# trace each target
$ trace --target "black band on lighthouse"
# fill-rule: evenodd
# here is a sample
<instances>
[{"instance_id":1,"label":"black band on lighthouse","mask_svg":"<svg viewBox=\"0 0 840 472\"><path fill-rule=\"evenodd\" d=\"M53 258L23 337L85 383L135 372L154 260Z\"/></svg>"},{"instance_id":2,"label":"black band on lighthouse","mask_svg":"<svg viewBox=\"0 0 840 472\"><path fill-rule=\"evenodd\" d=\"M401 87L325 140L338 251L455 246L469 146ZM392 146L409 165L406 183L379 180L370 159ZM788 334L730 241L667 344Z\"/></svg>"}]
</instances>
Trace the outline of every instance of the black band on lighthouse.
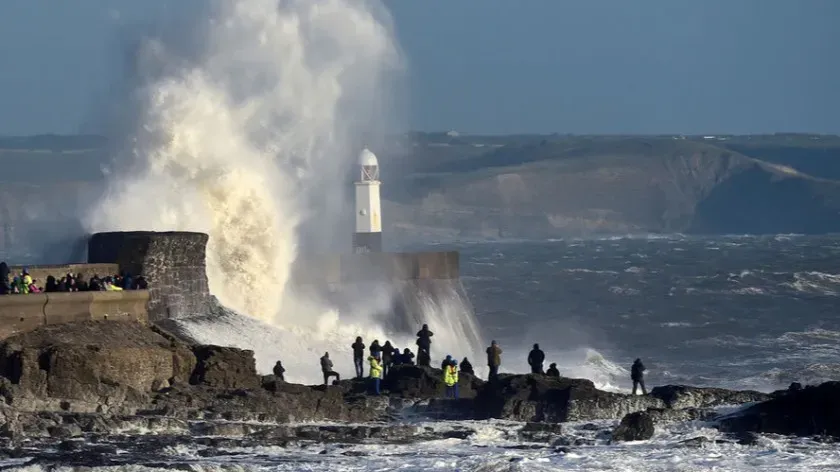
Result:
<instances>
[{"instance_id":1,"label":"black band on lighthouse","mask_svg":"<svg viewBox=\"0 0 840 472\"><path fill-rule=\"evenodd\" d=\"M382 232L364 233L357 233L359 232L353 234L353 253L382 252Z\"/></svg>"}]
</instances>

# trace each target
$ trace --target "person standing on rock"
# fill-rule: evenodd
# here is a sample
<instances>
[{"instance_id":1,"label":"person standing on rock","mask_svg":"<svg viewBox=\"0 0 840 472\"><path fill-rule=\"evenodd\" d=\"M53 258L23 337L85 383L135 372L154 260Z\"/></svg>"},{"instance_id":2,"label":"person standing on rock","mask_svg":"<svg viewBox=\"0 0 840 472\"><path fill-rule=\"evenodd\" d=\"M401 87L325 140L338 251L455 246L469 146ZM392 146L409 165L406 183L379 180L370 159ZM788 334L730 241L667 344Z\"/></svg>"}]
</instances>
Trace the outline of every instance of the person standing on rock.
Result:
<instances>
[{"instance_id":1,"label":"person standing on rock","mask_svg":"<svg viewBox=\"0 0 840 472\"><path fill-rule=\"evenodd\" d=\"M387 376L392 364L393 360L393 347L387 339L385 343L382 347L382 353L381 357L383 370L383 378Z\"/></svg>"},{"instance_id":2,"label":"person standing on rock","mask_svg":"<svg viewBox=\"0 0 840 472\"><path fill-rule=\"evenodd\" d=\"M372 344L371 344L369 348L371 356L375 357L379 360L381 360L382 347L381 346L378 340L374 340Z\"/></svg>"},{"instance_id":3,"label":"person standing on rock","mask_svg":"<svg viewBox=\"0 0 840 472\"><path fill-rule=\"evenodd\" d=\"M441 370L445 372L447 367L453 363L454 362L455 362L451 355L447 355L443 361L442 362L441 366Z\"/></svg>"},{"instance_id":4,"label":"person standing on rock","mask_svg":"<svg viewBox=\"0 0 840 472\"><path fill-rule=\"evenodd\" d=\"M376 395L380 395L380 385L382 373L382 369L381 365L379 361L375 356L371 355L368 359L370 368L369 374L373 384L373 388Z\"/></svg>"},{"instance_id":5,"label":"person standing on rock","mask_svg":"<svg viewBox=\"0 0 840 472\"><path fill-rule=\"evenodd\" d=\"M6 262L0 262L0 295L11 294L11 289L9 281L10 270Z\"/></svg>"},{"instance_id":6,"label":"person standing on rock","mask_svg":"<svg viewBox=\"0 0 840 472\"><path fill-rule=\"evenodd\" d=\"M420 358L428 358L430 363L431 358L430 353L431 337L433 336L433 332L430 331L427 324L423 324L421 330L417 334L418 339L417 339L416 343L418 347L418 365L428 365L420 362ZM426 356L422 356L425 351Z\"/></svg>"},{"instance_id":7,"label":"person standing on rock","mask_svg":"<svg viewBox=\"0 0 840 472\"><path fill-rule=\"evenodd\" d=\"M329 357L329 353L325 352L324 356L320 358L321 367L324 379L324 384L329 386L329 377L336 377L336 382L340 382L340 375L333 370L333 363Z\"/></svg>"},{"instance_id":8,"label":"person standing on rock","mask_svg":"<svg viewBox=\"0 0 840 472\"><path fill-rule=\"evenodd\" d=\"M428 351L423 350L419 350L418 354L417 355L417 365L420 366L424 366L429 367L431 364L431 359L429 355Z\"/></svg>"},{"instance_id":9,"label":"person standing on rock","mask_svg":"<svg viewBox=\"0 0 840 472\"><path fill-rule=\"evenodd\" d=\"M632 395L636 395L637 387L641 386L642 394L647 396L647 393L644 381L644 373L646 369L641 360L638 357L634 362L631 368L631 378L633 385Z\"/></svg>"},{"instance_id":10,"label":"person standing on rock","mask_svg":"<svg viewBox=\"0 0 840 472\"><path fill-rule=\"evenodd\" d=\"M466 357L461 361L460 366L460 372L466 374L473 375L474 377L475 373L472 365L469 361L467 357Z\"/></svg>"},{"instance_id":11,"label":"person standing on rock","mask_svg":"<svg viewBox=\"0 0 840 472\"><path fill-rule=\"evenodd\" d=\"M285 381L284 376L285 369L282 364L282 362L278 360L273 368L273 373L278 380Z\"/></svg>"},{"instance_id":12,"label":"person standing on rock","mask_svg":"<svg viewBox=\"0 0 840 472\"><path fill-rule=\"evenodd\" d=\"M391 358L392 366L398 365L402 365L403 364L401 351L398 348L394 347Z\"/></svg>"},{"instance_id":13,"label":"person standing on rock","mask_svg":"<svg viewBox=\"0 0 840 472\"><path fill-rule=\"evenodd\" d=\"M498 346L497 342L493 340L490 347L488 347L486 351L489 370L488 381L495 382L498 378L498 370L501 363L501 359L502 349Z\"/></svg>"},{"instance_id":14,"label":"person standing on rock","mask_svg":"<svg viewBox=\"0 0 840 472\"><path fill-rule=\"evenodd\" d=\"M559 378L560 376L559 370L557 368L556 363L551 363L548 370L546 371L546 375L550 377L555 377Z\"/></svg>"},{"instance_id":15,"label":"person standing on rock","mask_svg":"<svg viewBox=\"0 0 840 472\"><path fill-rule=\"evenodd\" d=\"M357 379L361 379L364 377L363 372L363 364L365 345L363 342L362 337L359 336L351 346L353 350L354 362Z\"/></svg>"},{"instance_id":16,"label":"person standing on rock","mask_svg":"<svg viewBox=\"0 0 840 472\"><path fill-rule=\"evenodd\" d=\"M414 360L413 360L415 356L411 351L409 348L405 348L401 356L401 363L407 365L414 365Z\"/></svg>"},{"instance_id":17,"label":"person standing on rock","mask_svg":"<svg viewBox=\"0 0 840 472\"><path fill-rule=\"evenodd\" d=\"M444 372L444 381L446 388L445 397L457 399L459 398L458 385L459 378L458 373L457 361L451 358L451 356L446 356L451 360L445 365Z\"/></svg>"},{"instance_id":18,"label":"person standing on rock","mask_svg":"<svg viewBox=\"0 0 840 472\"><path fill-rule=\"evenodd\" d=\"M529 354L527 360L531 368L531 374L544 374L543 367L545 356L544 352L539 348L539 344L534 343L532 351Z\"/></svg>"}]
</instances>

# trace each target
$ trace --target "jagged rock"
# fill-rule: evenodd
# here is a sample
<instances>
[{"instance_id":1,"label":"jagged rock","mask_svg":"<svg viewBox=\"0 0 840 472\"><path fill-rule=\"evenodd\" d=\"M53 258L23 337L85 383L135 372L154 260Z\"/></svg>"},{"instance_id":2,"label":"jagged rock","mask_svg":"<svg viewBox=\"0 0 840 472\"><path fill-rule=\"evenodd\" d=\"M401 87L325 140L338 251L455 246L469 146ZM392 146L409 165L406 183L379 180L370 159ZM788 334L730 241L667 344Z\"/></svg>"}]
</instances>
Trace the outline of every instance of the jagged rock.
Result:
<instances>
[{"instance_id":1,"label":"jagged rock","mask_svg":"<svg viewBox=\"0 0 840 472\"><path fill-rule=\"evenodd\" d=\"M753 432L743 431L731 434L730 437L735 440L738 444L743 445L752 446L760 444L761 439L759 435Z\"/></svg>"},{"instance_id":2,"label":"jagged rock","mask_svg":"<svg viewBox=\"0 0 840 472\"><path fill-rule=\"evenodd\" d=\"M6 397L13 400L15 388L28 392L41 401L29 404L32 409L45 408L44 398L75 400L92 405L102 404L141 403L145 401L144 393L150 391L153 386L178 377L181 366L177 364L182 357L185 347L177 345L137 322L113 322L88 321L84 322L43 326L33 331L6 339L0 347L0 374L9 380L14 388L5 390ZM27 403L9 401L26 410ZM60 409L63 402L57 402Z\"/></svg>"},{"instance_id":3,"label":"jagged rock","mask_svg":"<svg viewBox=\"0 0 840 472\"><path fill-rule=\"evenodd\" d=\"M696 408L706 408L724 405L735 405L766 400L771 397L767 394L755 391L738 391L716 388L695 387L680 385L670 385L653 388L649 395L661 399L668 407L673 409Z\"/></svg>"},{"instance_id":4,"label":"jagged rock","mask_svg":"<svg viewBox=\"0 0 840 472\"><path fill-rule=\"evenodd\" d=\"M399 365L391 368L383 383L383 387L389 394L412 398L443 398L445 391L445 385L443 381L443 373L440 369L410 365ZM474 398L484 382L470 375L459 375L459 398Z\"/></svg>"},{"instance_id":5,"label":"jagged rock","mask_svg":"<svg viewBox=\"0 0 840 472\"><path fill-rule=\"evenodd\" d=\"M562 425L555 423L539 423L529 422L524 425L522 429L519 430L519 435L521 439L529 441L544 442L549 442L556 439L558 437L562 436Z\"/></svg>"},{"instance_id":6,"label":"jagged rock","mask_svg":"<svg viewBox=\"0 0 840 472\"><path fill-rule=\"evenodd\" d=\"M840 382L834 381L815 386L810 386L803 389L790 391L786 394L752 406L721 419L718 426L722 431L733 432L750 432L805 436L824 435L840 437L840 386Z\"/></svg>"},{"instance_id":7,"label":"jagged rock","mask_svg":"<svg viewBox=\"0 0 840 472\"><path fill-rule=\"evenodd\" d=\"M476 414L478 418L497 418L531 422L538 421L555 422L578 421L619 418L626 414L651 408L661 408L665 406L661 400L650 396L636 396L619 394L598 390L590 380L580 379L558 378L530 374L528 375L504 375L494 384L488 384L481 390L476 398Z\"/></svg>"},{"instance_id":8,"label":"jagged rock","mask_svg":"<svg viewBox=\"0 0 840 472\"><path fill-rule=\"evenodd\" d=\"M702 448L711 442L709 439L703 436L696 437L681 441L676 444L678 447L695 448Z\"/></svg>"},{"instance_id":9,"label":"jagged rock","mask_svg":"<svg viewBox=\"0 0 840 472\"><path fill-rule=\"evenodd\" d=\"M719 416L715 411L695 408L675 409L649 408L647 412L651 417L656 425L661 425L680 422L694 421L698 420L703 421L711 421Z\"/></svg>"},{"instance_id":10,"label":"jagged rock","mask_svg":"<svg viewBox=\"0 0 840 472\"><path fill-rule=\"evenodd\" d=\"M401 405L397 408L393 399L390 404L391 408L397 416L416 416L429 419L454 421L457 420L470 420L475 418L474 403L473 399L465 399L439 399L421 400L413 402L410 406Z\"/></svg>"},{"instance_id":11,"label":"jagged rock","mask_svg":"<svg viewBox=\"0 0 840 472\"><path fill-rule=\"evenodd\" d=\"M771 398L775 398L789 394L789 393L799 391L803 389L802 383L797 382L792 382L788 388L789 389L775 391L770 394Z\"/></svg>"},{"instance_id":12,"label":"jagged rock","mask_svg":"<svg viewBox=\"0 0 840 472\"><path fill-rule=\"evenodd\" d=\"M77 437L82 435L82 430L78 425L74 424L63 424L48 428L49 435L54 438L68 438Z\"/></svg>"},{"instance_id":13,"label":"jagged rock","mask_svg":"<svg viewBox=\"0 0 840 472\"><path fill-rule=\"evenodd\" d=\"M208 345L194 347L193 352L196 358L196 365L189 382L217 388L259 388L261 378L257 375L253 351L229 347L224 347Z\"/></svg>"},{"instance_id":14,"label":"jagged rock","mask_svg":"<svg viewBox=\"0 0 840 472\"><path fill-rule=\"evenodd\" d=\"M646 412L634 412L623 417L620 423L612 433L612 439L615 441L628 441L649 440L653 435L655 430L652 416Z\"/></svg>"}]
</instances>

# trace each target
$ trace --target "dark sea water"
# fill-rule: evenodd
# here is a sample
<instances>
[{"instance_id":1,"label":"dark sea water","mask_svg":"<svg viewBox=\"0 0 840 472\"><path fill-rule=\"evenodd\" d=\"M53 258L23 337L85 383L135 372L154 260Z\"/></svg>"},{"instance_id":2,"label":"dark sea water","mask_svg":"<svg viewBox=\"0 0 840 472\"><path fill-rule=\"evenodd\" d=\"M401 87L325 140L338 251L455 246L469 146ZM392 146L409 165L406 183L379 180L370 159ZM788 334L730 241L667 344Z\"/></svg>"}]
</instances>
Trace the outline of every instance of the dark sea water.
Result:
<instances>
[{"instance_id":1,"label":"dark sea water","mask_svg":"<svg viewBox=\"0 0 840 472\"><path fill-rule=\"evenodd\" d=\"M498 340L506 351L503 370L516 371L527 369L524 358L532 343L537 342L565 372L622 388L630 386L627 371L634 358L641 357L649 369L648 384L679 383L763 389L786 387L791 381L814 382L840 377L840 236L700 237L673 236L557 241L459 244L464 281L486 338Z\"/></svg>"}]
</instances>

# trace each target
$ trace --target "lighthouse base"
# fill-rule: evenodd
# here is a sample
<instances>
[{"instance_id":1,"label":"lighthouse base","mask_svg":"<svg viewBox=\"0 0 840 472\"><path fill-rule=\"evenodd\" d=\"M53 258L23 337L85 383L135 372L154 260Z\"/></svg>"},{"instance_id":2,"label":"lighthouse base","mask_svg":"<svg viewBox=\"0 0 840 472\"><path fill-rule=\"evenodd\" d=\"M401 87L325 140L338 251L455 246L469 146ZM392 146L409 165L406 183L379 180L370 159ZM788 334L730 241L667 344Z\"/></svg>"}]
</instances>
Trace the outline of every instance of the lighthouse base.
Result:
<instances>
[{"instance_id":1,"label":"lighthouse base","mask_svg":"<svg viewBox=\"0 0 840 472\"><path fill-rule=\"evenodd\" d=\"M353 234L353 252L358 254L359 253L382 252L382 232L377 232L363 233L357 232Z\"/></svg>"}]
</instances>

